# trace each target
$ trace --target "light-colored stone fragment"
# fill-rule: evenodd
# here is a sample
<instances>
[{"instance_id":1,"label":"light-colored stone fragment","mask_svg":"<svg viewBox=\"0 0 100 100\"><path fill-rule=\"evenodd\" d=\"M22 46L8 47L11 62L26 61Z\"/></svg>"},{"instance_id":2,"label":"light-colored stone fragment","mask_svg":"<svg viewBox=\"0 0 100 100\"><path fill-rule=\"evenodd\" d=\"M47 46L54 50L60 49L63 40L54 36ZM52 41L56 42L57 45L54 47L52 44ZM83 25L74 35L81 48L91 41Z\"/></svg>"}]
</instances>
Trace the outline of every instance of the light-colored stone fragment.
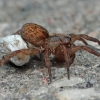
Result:
<instances>
[{"instance_id":1,"label":"light-colored stone fragment","mask_svg":"<svg viewBox=\"0 0 100 100\"><path fill-rule=\"evenodd\" d=\"M0 42L0 59L2 59L2 57L13 52L14 51L23 49L27 49L28 48L27 45L20 35L11 35L7 36L1 39ZM21 66L28 62L30 58L30 55L26 55L22 53L20 53L18 54L9 60L11 61L11 62L18 66Z\"/></svg>"},{"instance_id":2,"label":"light-colored stone fragment","mask_svg":"<svg viewBox=\"0 0 100 100\"><path fill-rule=\"evenodd\" d=\"M85 81L81 78L73 77L71 77L69 81L67 78L68 77L65 77L63 78L52 83L51 83L49 87L52 88L58 88L64 86L72 86L79 83L83 82Z\"/></svg>"},{"instance_id":3,"label":"light-colored stone fragment","mask_svg":"<svg viewBox=\"0 0 100 100\"><path fill-rule=\"evenodd\" d=\"M67 90L60 92L56 94L55 94L58 99L59 97L59 100L97 100L95 98L100 98L100 93L98 93L93 89L95 88L91 88L87 89L75 89ZM100 99L98 99L98 100L99 100Z\"/></svg>"}]
</instances>

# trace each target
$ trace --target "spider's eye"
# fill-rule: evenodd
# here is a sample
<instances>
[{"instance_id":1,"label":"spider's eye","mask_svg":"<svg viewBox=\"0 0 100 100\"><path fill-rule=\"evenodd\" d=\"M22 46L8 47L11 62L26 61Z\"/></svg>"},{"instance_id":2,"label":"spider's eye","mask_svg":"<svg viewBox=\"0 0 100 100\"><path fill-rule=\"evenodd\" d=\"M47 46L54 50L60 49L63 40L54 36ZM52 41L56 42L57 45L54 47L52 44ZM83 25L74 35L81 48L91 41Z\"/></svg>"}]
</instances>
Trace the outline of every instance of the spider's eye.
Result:
<instances>
[{"instance_id":1,"label":"spider's eye","mask_svg":"<svg viewBox=\"0 0 100 100\"><path fill-rule=\"evenodd\" d=\"M71 41L71 37L69 36L64 37L69 41Z\"/></svg>"}]
</instances>

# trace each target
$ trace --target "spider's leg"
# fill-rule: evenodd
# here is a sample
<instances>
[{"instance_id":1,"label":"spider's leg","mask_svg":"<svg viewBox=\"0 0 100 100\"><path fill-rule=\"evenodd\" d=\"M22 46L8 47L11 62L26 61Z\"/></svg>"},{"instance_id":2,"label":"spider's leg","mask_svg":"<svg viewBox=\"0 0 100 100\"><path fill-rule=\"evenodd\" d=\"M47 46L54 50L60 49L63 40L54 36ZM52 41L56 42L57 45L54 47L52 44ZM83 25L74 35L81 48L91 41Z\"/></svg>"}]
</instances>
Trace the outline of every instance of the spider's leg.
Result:
<instances>
[{"instance_id":1,"label":"spider's leg","mask_svg":"<svg viewBox=\"0 0 100 100\"><path fill-rule=\"evenodd\" d=\"M52 77L50 65L49 52L49 50L47 48L45 51L45 62L48 69L49 76L50 82L51 84L52 81Z\"/></svg>"},{"instance_id":2,"label":"spider's leg","mask_svg":"<svg viewBox=\"0 0 100 100\"><path fill-rule=\"evenodd\" d=\"M70 54L71 57L69 58L71 59L70 64L72 64L73 63L76 56L75 53ZM76 47L75 43L74 45L73 43L72 47ZM69 51L70 51L70 50L69 49Z\"/></svg>"},{"instance_id":3,"label":"spider's leg","mask_svg":"<svg viewBox=\"0 0 100 100\"><path fill-rule=\"evenodd\" d=\"M100 46L100 41L97 39L89 36L85 34L79 34L81 35L77 35L73 37L71 38L73 38L72 43L77 40L78 40L77 37L79 38L83 38L83 41L85 39L90 41L97 42Z\"/></svg>"},{"instance_id":4,"label":"spider's leg","mask_svg":"<svg viewBox=\"0 0 100 100\"><path fill-rule=\"evenodd\" d=\"M70 65L74 62L75 56L75 54L71 54L70 57Z\"/></svg>"},{"instance_id":5,"label":"spider's leg","mask_svg":"<svg viewBox=\"0 0 100 100\"><path fill-rule=\"evenodd\" d=\"M71 64L73 61L70 61L70 56L67 50L66 51L66 46L65 45L61 45L62 48L64 52L64 55L67 67L67 71L68 79L70 79L70 77L69 68Z\"/></svg>"},{"instance_id":6,"label":"spider's leg","mask_svg":"<svg viewBox=\"0 0 100 100\"><path fill-rule=\"evenodd\" d=\"M73 34L69 34L71 37L71 44L72 44L77 40L82 41L85 45L89 45L88 44L81 36Z\"/></svg>"},{"instance_id":7,"label":"spider's leg","mask_svg":"<svg viewBox=\"0 0 100 100\"><path fill-rule=\"evenodd\" d=\"M67 34L70 35L72 37L76 36L76 34L70 33L71 34Z\"/></svg>"},{"instance_id":8,"label":"spider's leg","mask_svg":"<svg viewBox=\"0 0 100 100\"><path fill-rule=\"evenodd\" d=\"M13 52L12 53L7 55L0 60L0 66L1 66L5 63L11 58L15 56L20 53L27 54L25 55L29 55L33 54L34 55L39 53L40 51L37 49L24 49L20 50L17 50Z\"/></svg>"},{"instance_id":9,"label":"spider's leg","mask_svg":"<svg viewBox=\"0 0 100 100\"><path fill-rule=\"evenodd\" d=\"M55 59L60 62L65 62L65 59L63 50L61 46L61 45L57 47L56 47L55 52L54 56L55 54ZM72 64L75 58L75 54L71 54L69 55L70 57L70 62L69 60L71 66L71 64ZM66 44L65 46L66 48L69 52L69 47L68 49ZM73 44L72 47L76 46L77 45Z\"/></svg>"},{"instance_id":10,"label":"spider's leg","mask_svg":"<svg viewBox=\"0 0 100 100\"><path fill-rule=\"evenodd\" d=\"M19 31L15 32L15 34L20 34L21 32L21 30L17 30Z\"/></svg>"},{"instance_id":11,"label":"spider's leg","mask_svg":"<svg viewBox=\"0 0 100 100\"><path fill-rule=\"evenodd\" d=\"M90 48L87 46L75 46L71 48L70 53L72 53L72 54L78 51L79 50L83 50L81 49L88 51L88 52L93 54L99 57L100 57L100 53L96 51L91 48Z\"/></svg>"},{"instance_id":12,"label":"spider's leg","mask_svg":"<svg viewBox=\"0 0 100 100\"><path fill-rule=\"evenodd\" d=\"M97 39L84 34L80 34L79 36L90 41L97 42L100 46L100 41Z\"/></svg>"},{"instance_id":13,"label":"spider's leg","mask_svg":"<svg viewBox=\"0 0 100 100\"><path fill-rule=\"evenodd\" d=\"M13 35L20 35L21 31L21 29L12 34Z\"/></svg>"}]
</instances>

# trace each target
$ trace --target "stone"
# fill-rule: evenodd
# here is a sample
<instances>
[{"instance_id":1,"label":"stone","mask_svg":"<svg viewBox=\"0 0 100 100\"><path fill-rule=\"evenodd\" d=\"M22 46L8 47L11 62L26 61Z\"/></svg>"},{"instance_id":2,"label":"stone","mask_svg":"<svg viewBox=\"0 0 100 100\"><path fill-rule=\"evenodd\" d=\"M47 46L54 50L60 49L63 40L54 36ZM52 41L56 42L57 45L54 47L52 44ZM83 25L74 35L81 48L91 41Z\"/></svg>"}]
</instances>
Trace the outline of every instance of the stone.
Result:
<instances>
[{"instance_id":1,"label":"stone","mask_svg":"<svg viewBox=\"0 0 100 100\"><path fill-rule=\"evenodd\" d=\"M0 59L3 59L1 58L8 54L12 53L14 51L23 49L27 49L28 48L26 43L22 38L20 35L9 35L5 37L0 40ZM9 60L11 61L11 62L18 66L21 66L28 62L29 62L30 58L30 55L26 55L22 53L20 53L18 54Z\"/></svg>"},{"instance_id":2,"label":"stone","mask_svg":"<svg viewBox=\"0 0 100 100\"><path fill-rule=\"evenodd\" d=\"M34 95L37 96L39 96L43 94L47 94L49 90L47 89L49 88L42 86L44 87L40 87L37 91L34 91Z\"/></svg>"},{"instance_id":3,"label":"stone","mask_svg":"<svg viewBox=\"0 0 100 100\"><path fill-rule=\"evenodd\" d=\"M58 99L61 100L98 100L95 98L100 98L100 93L98 93L93 89L95 88L90 88L88 89L76 89L66 90L55 94Z\"/></svg>"},{"instance_id":4,"label":"stone","mask_svg":"<svg viewBox=\"0 0 100 100\"><path fill-rule=\"evenodd\" d=\"M54 89L59 88L65 86L74 86L76 84L84 82L84 79L75 77L71 77L69 81L66 76L65 78L64 76L64 78L58 80L54 82L49 85L50 88L56 88Z\"/></svg>"}]
</instances>

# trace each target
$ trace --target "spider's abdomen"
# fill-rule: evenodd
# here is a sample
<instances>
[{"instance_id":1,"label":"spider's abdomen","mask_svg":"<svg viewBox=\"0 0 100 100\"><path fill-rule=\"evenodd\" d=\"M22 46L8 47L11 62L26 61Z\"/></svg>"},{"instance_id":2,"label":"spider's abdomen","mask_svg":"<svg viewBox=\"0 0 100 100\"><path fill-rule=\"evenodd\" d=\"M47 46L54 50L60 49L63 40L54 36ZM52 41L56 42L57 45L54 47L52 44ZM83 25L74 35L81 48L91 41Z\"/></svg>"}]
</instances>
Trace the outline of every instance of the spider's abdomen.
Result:
<instances>
[{"instance_id":1,"label":"spider's abdomen","mask_svg":"<svg viewBox=\"0 0 100 100\"><path fill-rule=\"evenodd\" d=\"M49 34L47 30L43 27L39 25L32 23L28 23L24 25L23 24L21 31L20 31L23 39L28 42L34 45L35 46L41 46L41 44L43 44L45 40L45 39L49 37Z\"/></svg>"}]
</instances>

